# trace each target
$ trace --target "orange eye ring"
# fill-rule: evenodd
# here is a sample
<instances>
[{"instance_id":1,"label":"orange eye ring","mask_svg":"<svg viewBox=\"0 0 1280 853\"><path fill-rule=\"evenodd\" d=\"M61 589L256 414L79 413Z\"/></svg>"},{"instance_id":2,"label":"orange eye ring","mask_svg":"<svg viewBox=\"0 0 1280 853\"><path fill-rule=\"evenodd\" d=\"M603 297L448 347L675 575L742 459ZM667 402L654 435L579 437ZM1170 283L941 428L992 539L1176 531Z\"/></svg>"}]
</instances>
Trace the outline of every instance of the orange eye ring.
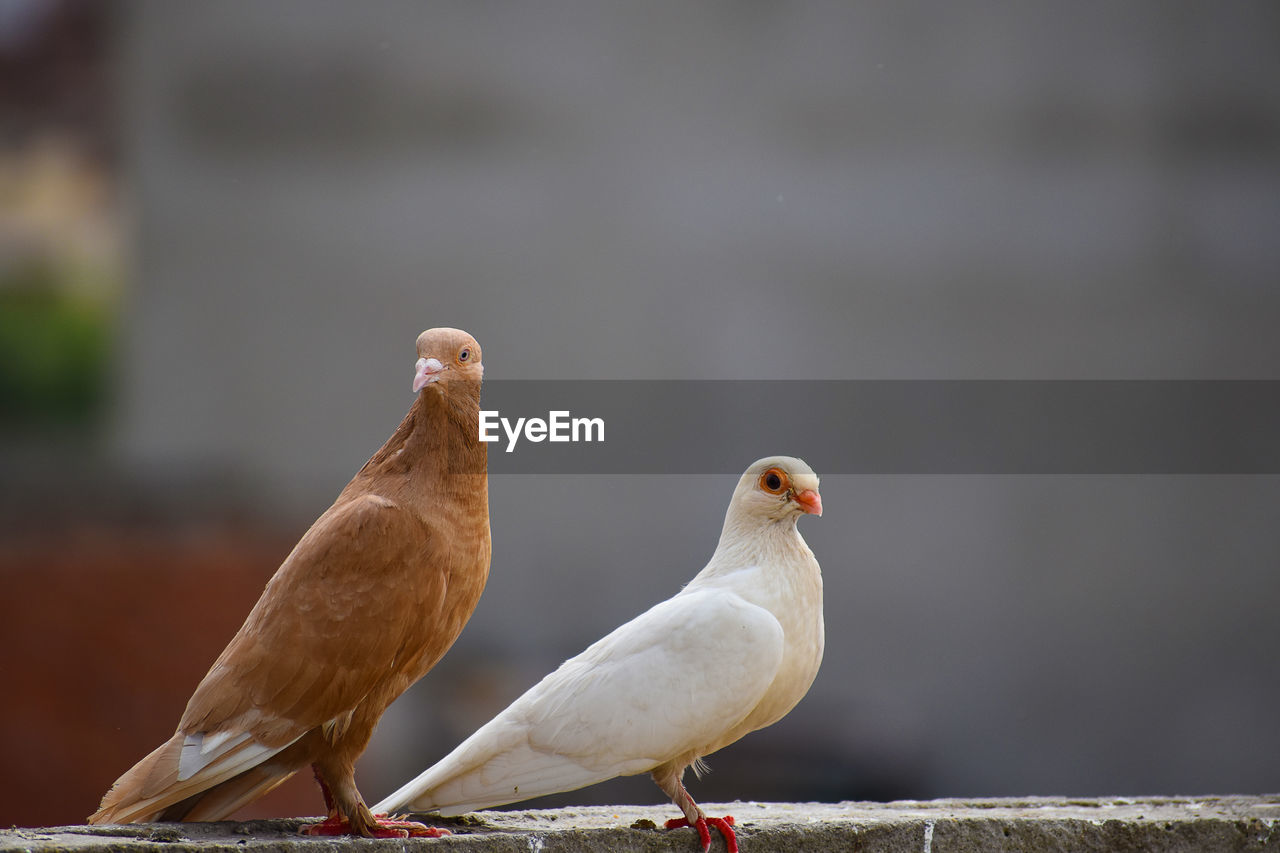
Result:
<instances>
[{"instance_id":1,"label":"orange eye ring","mask_svg":"<svg viewBox=\"0 0 1280 853\"><path fill-rule=\"evenodd\" d=\"M758 482L759 488L769 494L780 495L787 491L790 487L788 475L781 469L776 467L771 467L762 473Z\"/></svg>"}]
</instances>

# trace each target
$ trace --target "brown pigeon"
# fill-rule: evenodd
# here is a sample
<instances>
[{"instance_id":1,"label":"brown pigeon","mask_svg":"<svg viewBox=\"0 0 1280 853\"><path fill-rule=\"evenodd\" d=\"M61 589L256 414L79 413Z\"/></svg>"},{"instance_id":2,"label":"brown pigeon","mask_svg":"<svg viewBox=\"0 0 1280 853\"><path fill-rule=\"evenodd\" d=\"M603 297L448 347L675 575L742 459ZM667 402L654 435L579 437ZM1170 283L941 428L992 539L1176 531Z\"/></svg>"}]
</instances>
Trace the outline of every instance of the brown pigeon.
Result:
<instances>
[{"instance_id":1,"label":"brown pigeon","mask_svg":"<svg viewBox=\"0 0 1280 853\"><path fill-rule=\"evenodd\" d=\"M92 824L222 819L311 764L328 806L328 819L303 830L313 834L379 836L439 833L421 825L375 819L356 787L353 767L388 705L435 664L455 641L474 609L486 583L490 561L486 445L478 440L479 397L483 368L479 343L462 330L436 327L418 337L414 403L392 437L366 463L284 560L240 629L197 687L173 736L118 779L89 820Z\"/></svg>"},{"instance_id":2,"label":"brown pigeon","mask_svg":"<svg viewBox=\"0 0 1280 853\"><path fill-rule=\"evenodd\" d=\"M756 461L742 475L730 501L718 545L707 565L679 593L626 623L547 676L441 760L375 806L379 810L436 811L446 816L576 789L615 777L647 772L684 815L667 823L668 828L691 826L697 830L703 852L710 848L710 825L718 828L730 853L737 850L732 817L708 817L683 787L682 776L687 767L702 768L702 758L782 718L806 693L818 671L824 648L821 568L796 527L801 515L822 515L818 475L801 459L779 455Z\"/></svg>"}]
</instances>

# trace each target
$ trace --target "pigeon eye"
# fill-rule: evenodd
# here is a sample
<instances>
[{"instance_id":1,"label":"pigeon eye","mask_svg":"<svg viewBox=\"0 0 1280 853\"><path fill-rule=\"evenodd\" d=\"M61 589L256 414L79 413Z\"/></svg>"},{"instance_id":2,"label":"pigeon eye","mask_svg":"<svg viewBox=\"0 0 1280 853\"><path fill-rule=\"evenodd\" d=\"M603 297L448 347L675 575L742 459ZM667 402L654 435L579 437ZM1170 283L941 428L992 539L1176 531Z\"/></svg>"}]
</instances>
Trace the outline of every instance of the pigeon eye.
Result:
<instances>
[{"instance_id":1,"label":"pigeon eye","mask_svg":"<svg viewBox=\"0 0 1280 853\"><path fill-rule=\"evenodd\" d=\"M471 352L470 347L465 347L458 353L458 362L465 362L470 359Z\"/></svg>"},{"instance_id":2,"label":"pigeon eye","mask_svg":"<svg viewBox=\"0 0 1280 853\"><path fill-rule=\"evenodd\" d=\"M770 468L762 474L759 483L761 488L765 491L772 494L781 494L787 486L787 479L785 474L780 470L776 468Z\"/></svg>"}]
</instances>

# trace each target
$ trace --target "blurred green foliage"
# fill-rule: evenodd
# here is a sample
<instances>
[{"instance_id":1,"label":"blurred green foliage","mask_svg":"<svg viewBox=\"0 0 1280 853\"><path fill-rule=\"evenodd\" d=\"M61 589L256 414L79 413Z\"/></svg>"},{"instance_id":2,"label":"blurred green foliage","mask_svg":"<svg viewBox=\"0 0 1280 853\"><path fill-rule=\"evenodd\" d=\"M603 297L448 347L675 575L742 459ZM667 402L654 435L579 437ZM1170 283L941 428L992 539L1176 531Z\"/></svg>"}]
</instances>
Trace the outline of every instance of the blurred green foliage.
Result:
<instances>
[{"instance_id":1,"label":"blurred green foliage","mask_svg":"<svg viewBox=\"0 0 1280 853\"><path fill-rule=\"evenodd\" d=\"M0 276L0 427L28 427L90 425L96 422L106 402L112 320L110 302L86 295L83 289L67 286L67 275L48 264L39 263L19 267Z\"/></svg>"}]
</instances>

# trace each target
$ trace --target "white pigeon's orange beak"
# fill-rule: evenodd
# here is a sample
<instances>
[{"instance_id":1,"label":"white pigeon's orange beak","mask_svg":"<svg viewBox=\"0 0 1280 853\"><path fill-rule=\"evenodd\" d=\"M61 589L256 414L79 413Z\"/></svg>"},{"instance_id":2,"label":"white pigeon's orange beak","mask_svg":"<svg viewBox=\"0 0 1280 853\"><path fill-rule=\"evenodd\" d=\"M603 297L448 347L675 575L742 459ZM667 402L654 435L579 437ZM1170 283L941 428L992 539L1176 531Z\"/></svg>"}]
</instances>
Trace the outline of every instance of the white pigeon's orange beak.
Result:
<instances>
[{"instance_id":1,"label":"white pigeon's orange beak","mask_svg":"<svg viewBox=\"0 0 1280 853\"><path fill-rule=\"evenodd\" d=\"M415 366L415 374L412 385L412 389L415 394L425 386L439 380L439 375L444 369L443 365L437 358L419 358Z\"/></svg>"},{"instance_id":2,"label":"white pigeon's orange beak","mask_svg":"<svg viewBox=\"0 0 1280 853\"><path fill-rule=\"evenodd\" d=\"M822 515L822 505L820 495L816 490L811 489L807 489L793 494L793 498L807 514Z\"/></svg>"}]
</instances>

